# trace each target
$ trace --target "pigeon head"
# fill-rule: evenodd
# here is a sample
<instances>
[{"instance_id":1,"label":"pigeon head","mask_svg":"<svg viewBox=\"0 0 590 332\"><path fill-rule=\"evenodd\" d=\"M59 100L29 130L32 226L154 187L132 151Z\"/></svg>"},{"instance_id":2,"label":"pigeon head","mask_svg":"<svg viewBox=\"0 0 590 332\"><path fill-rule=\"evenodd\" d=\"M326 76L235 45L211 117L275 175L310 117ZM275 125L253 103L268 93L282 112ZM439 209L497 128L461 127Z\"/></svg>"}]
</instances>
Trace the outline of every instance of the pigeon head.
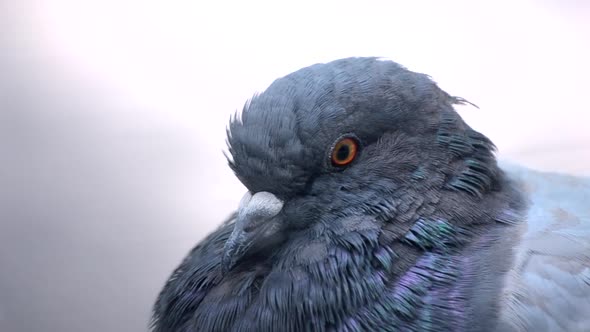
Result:
<instances>
[{"instance_id":1,"label":"pigeon head","mask_svg":"<svg viewBox=\"0 0 590 332\"><path fill-rule=\"evenodd\" d=\"M497 169L493 154L494 146L486 137L471 129L452 107L465 101L444 92L426 75L410 71L394 62L372 58L347 58L302 69L275 81L266 91L253 97L245 106L242 113L231 120L228 131L229 163L236 175L249 191L241 202L233 232L225 247L224 266L229 270L247 253L285 241L291 233L321 225L326 230L341 228L337 221L349 217L365 217L377 220L394 219L413 222L431 212L426 209L445 197L445 192L469 196L473 201L494 186Z\"/></svg>"}]
</instances>

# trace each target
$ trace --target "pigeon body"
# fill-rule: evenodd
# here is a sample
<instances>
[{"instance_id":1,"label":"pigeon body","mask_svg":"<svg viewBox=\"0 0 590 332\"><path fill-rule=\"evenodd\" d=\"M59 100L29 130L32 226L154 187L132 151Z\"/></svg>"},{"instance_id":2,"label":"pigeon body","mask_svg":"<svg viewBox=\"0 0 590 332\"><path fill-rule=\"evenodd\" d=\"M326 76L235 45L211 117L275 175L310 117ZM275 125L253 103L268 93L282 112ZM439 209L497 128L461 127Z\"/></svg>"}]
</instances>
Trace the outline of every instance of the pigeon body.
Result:
<instances>
[{"instance_id":1,"label":"pigeon body","mask_svg":"<svg viewBox=\"0 0 590 332\"><path fill-rule=\"evenodd\" d=\"M374 58L348 58L305 68L279 79L247 103L241 115L231 120L228 131L229 165L248 190L235 214L194 248L169 278L154 307L153 332L194 331L590 331L590 179L536 172L513 165L497 165L493 142L468 126L452 107L466 101L443 92L428 76L410 71L395 63Z\"/></svg>"}]
</instances>

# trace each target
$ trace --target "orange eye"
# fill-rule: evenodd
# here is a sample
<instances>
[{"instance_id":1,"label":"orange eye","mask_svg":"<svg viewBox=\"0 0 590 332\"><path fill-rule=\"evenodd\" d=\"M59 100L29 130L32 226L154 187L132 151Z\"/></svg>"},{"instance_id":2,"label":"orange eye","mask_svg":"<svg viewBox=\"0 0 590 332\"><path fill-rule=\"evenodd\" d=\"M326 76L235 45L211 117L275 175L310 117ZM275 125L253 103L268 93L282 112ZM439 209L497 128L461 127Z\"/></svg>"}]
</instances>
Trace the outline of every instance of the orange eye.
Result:
<instances>
[{"instance_id":1,"label":"orange eye","mask_svg":"<svg viewBox=\"0 0 590 332\"><path fill-rule=\"evenodd\" d=\"M358 151L358 144L356 140L352 138L344 138L337 142L332 151L331 156L332 165L340 167L345 166L351 163L354 159Z\"/></svg>"}]
</instances>

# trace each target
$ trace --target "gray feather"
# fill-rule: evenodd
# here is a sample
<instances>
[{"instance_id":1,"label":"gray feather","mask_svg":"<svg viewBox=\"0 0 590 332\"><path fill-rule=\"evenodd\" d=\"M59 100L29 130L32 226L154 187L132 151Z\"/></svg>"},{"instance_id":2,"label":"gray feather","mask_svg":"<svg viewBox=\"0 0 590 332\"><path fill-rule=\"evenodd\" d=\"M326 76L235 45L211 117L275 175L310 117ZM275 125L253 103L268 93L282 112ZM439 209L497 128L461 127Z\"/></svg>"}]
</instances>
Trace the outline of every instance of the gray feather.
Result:
<instances>
[{"instance_id":1,"label":"gray feather","mask_svg":"<svg viewBox=\"0 0 590 332\"><path fill-rule=\"evenodd\" d=\"M231 119L228 131L229 165L249 191L238 212L196 246L171 276L155 303L152 325L153 332L224 331L588 331L590 327L590 179L542 173L512 165L497 166L494 143L465 123L452 106L467 102L442 91L427 75L412 72L393 62L370 58L348 58L304 68L275 81L268 89L247 102L241 115ZM333 163L333 151L343 137L353 141L357 154L344 166Z\"/></svg>"},{"instance_id":2,"label":"gray feather","mask_svg":"<svg viewBox=\"0 0 590 332\"><path fill-rule=\"evenodd\" d=\"M504 287L503 309L501 319L515 331L588 331L590 325L590 179L557 174L543 173L508 164L503 168L509 170L509 174L528 198L530 206L526 216L526 222L517 227L520 237L518 243L513 249L515 260Z\"/></svg>"}]
</instances>

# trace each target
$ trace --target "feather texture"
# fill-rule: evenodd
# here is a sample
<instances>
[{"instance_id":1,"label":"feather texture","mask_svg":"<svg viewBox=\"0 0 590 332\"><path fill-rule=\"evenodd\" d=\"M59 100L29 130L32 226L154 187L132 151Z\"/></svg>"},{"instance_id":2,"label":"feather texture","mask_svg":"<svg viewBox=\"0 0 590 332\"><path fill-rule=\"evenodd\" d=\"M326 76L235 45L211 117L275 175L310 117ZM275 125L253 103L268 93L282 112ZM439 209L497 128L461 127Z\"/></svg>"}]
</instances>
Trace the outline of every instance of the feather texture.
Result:
<instances>
[{"instance_id":1,"label":"feather texture","mask_svg":"<svg viewBox=\"0 0 590 332\"><path fill-rule=\"evenodd\" d=\"M229 164L250 192L244 202L256 201L256 206L241 209L191 251L166 283L154 307L153 332L272 331L590 331L590 179L543 173L496 161L494 144L484 135L469 127L452 107L466 100L444 93L428 76L410 71L393 62L369 58L350 58L307 67L275 81L267 90L246 103L242 114L232 117L228 131ZM347 167L337 167L330 162L331 150L342 137L352 137L358 144L358 153ZM276 209L265 209L263 195ZM230 266L221 258L233 254Z\"/></svg>"}]
</instances>

